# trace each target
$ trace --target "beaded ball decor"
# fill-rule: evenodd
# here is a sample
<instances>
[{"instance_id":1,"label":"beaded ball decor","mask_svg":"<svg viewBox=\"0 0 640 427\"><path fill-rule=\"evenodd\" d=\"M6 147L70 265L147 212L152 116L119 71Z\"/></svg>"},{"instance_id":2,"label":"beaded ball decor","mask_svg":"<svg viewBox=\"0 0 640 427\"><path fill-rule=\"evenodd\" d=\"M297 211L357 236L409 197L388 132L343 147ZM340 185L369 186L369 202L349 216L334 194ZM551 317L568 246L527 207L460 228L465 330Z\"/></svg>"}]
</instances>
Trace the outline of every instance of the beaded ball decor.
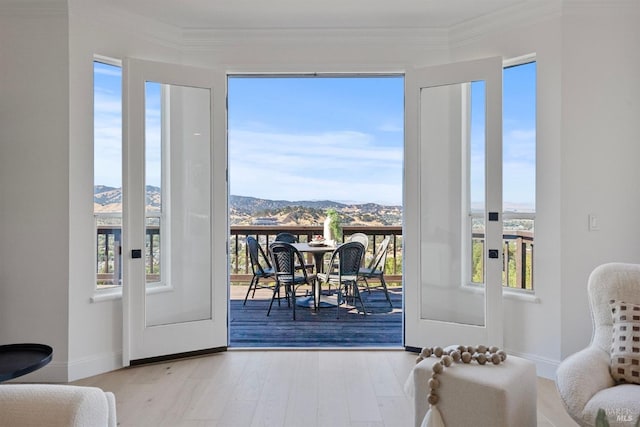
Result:
<instances>
[{"instance_id":1,"label":"beaded ball decor","mask_svg":"<svg viewBox=\"0 0 640 427\"><path fill-rule=\"evenodd\" d=\"M445 348L437 347L424 347L417 359L416 364L432 356L438 357L441 359L432 365L432 375L428 382L430 390L428 397L428 403L435 406L439 400L437 389L441 386L437 376L442 373L446 367L448 367L455 362L470 363L475 360L479 365L483 365L488 362L498 365L506 360L507 353L495 346L487 346L481 345L475 346L468 346L460 345L456 346L449 346Z\"/></svg>"}]
</instances>

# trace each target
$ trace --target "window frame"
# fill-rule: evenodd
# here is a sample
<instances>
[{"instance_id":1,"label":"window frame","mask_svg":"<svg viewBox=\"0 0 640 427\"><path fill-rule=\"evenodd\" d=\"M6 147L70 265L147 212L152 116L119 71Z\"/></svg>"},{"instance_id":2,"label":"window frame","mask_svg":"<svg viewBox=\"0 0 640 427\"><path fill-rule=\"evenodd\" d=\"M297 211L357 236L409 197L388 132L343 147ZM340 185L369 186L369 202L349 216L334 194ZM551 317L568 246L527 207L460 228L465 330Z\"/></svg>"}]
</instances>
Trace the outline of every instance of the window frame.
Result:
<instances>
[{"instance_id":1,"label":"window frame","mask_svg":"<svg viewBox=\"0 0 640 427\"><path fill-rule=\"evenodd\" d=\"M479 290L484 288L484 282L473 282L473 245L472 224L474 219L479 218L483 218L484 212L474 213L471 207L468 195L470 189L466 189L466 198L465 205L467 210L468 220L464 225L466 239L465 243L468 256L466 260L468 264L465 268L467 280L465 280L466 286L471 290ZM519 296L535 298L535 280L534 282L535 251L533 251L531 259L531 289L512 287L507 286L503 279L503 295ZM503 71L510 68L532 63L537 62L536 53L525 55L503 60ZM503 200L502 220L519 219L531 220L535 222L536 214L536 209L534 208L533 212L525 212L517 213L504 211L504 202ZM469 176L470 160L468 157L464 160L467 162L465 169L467 173L466 182L469 187ZM503 263L503 270L509 267L505 264L504 243L502 255ZM534 169L537 175L538 166L537 158L536 156ZM466 143L470 145L470 137L468 134ZM537 131L536 133L535 146L537 150ZM503 148L506 140L503 137ZM536 98L536 104L535 108L537 109L537 95ZM505 233L503 224L503 237ZM537 80L536 82L536 93L537 91ZM504 116L504 105L503 107L503 118ZM537 117L536 119L536 130L537 128ZM534 199L537 199L534 193ZM535 242L535 233L533 240Z\"/></svg>"},{"instance_id":2,"label":"window frame","mask_svg":"<svg viewBox=\"0 0 640 427\"><path fill-rule=\"evenodd\" d=\"M93 243L94 277L93 281L94 295L92 301L100 299L107 299L120 296L122 287L122 239L118 248L114 247L114 269L117 267L119 271L117 283L113 283L110 285L99 285L98 280L98 218L105 217L122 218L122 212L111 214L104 214L98 213L92 210L93 222ZM96 124L96 107L95 109L96 90L95 67L97 63L120 68L120 85L122 88L122 81L123 65L120 59L97 54L94 54L92 58L92 121L92 155L93 189L97 185L95 178ZM122 92L120 95L120 145L121 149L120 156L120 164L122 164L122 157L123 105ZM121 174L120 188L122 189L122 171ZM95 199L95 189L91 197ZM122 230L122 224L120 224L120 230ZM108 255L106 262L109 262ZM114 270L114 277L116 273Z\"/></svg>"}]
</instances>

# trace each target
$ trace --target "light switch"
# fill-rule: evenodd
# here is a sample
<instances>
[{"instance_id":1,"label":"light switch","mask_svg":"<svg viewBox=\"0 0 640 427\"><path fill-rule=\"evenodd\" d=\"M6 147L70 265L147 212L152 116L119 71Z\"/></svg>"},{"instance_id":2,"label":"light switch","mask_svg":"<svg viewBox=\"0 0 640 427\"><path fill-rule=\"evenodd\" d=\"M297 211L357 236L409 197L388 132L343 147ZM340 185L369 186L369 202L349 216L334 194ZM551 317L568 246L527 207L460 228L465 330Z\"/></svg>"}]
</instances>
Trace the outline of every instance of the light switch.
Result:
<instances>
[{"instance_id":1,"label":"light switch","mask_svg":"<svg viewBox=\"0 0 640 427\"><path fill-rule=\"evenodd\" d=\"M589 226L589 231L597 231L600 229L599 225L599 221L597 216L593 214L589 214L588 216Z\"/></svg>"}]
</instances>

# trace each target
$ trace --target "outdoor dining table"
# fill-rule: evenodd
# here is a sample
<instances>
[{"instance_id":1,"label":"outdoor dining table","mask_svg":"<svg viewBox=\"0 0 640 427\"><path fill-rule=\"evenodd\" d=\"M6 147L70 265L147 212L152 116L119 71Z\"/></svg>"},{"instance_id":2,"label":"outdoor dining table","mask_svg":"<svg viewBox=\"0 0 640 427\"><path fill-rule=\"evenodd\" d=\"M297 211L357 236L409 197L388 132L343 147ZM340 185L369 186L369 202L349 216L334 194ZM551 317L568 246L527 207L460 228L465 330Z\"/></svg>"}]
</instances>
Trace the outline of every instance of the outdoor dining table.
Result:
<instances>
[{"instance_id":1,"label":"outdoor dining table","mask_svg":"<svg viewBox=\"0 0 640 427\"><path fill-rule=\"evenodd\" d=\"M324 255L327 253L332 252L340 245L334 245L315 243L301 242L292 244L300 253L311 253L314 257L314 261L316 266L316 270L319 274L324 272ZM316 305L319 305L321 295L319 282L315 287L315 293L314 298L316 302Z\"/></svg>"},{"instance_id":2,"label":"outdoor dining table","mask_svg":"<svg viewBox=\"0 0 640 427\"><path fill-rule=\"evenodd\" d=\"M324 272L324 255L329 252L333 252L337 247L336 245L310 243L308 242L302 242L300 243L294 243L292 244L296 249L302 253L310 253L314 256L314 260L316 267L316 271L320 273Z\"/></svg>"}]
</instances>

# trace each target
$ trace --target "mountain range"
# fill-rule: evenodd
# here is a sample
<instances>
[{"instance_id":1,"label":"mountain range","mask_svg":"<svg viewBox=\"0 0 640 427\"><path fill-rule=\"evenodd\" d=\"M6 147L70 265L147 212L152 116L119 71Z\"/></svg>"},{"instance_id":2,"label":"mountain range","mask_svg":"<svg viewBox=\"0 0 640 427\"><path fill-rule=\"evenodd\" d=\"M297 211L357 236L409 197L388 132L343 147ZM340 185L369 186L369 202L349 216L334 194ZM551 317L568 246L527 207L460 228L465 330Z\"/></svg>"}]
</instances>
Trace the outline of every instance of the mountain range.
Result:
<instances>
[{"instance_id":1,"label":"mountain range","mask_svg":"<svg viewBox=\"0 0 640 427\"><path fill-rule=\"evenodd\" d=\"M402 207L381 205L376 203L350 204L327 200L315 201L301 201L271 200L245 196L231 195L229 199L229 213L231 225L250 225L265 221L272 224L283 225L317 225L323 223L327 209L334 209L340 213L343 224L354 225L400 225L402 221ZM94 188L94 212L106 213L113 212L122 212L122 193L120 188L97 185ZM148 206L159 210L161 205L161 188L153 186L146 186L146 197Z\"/></svg>"}]
</instances>

